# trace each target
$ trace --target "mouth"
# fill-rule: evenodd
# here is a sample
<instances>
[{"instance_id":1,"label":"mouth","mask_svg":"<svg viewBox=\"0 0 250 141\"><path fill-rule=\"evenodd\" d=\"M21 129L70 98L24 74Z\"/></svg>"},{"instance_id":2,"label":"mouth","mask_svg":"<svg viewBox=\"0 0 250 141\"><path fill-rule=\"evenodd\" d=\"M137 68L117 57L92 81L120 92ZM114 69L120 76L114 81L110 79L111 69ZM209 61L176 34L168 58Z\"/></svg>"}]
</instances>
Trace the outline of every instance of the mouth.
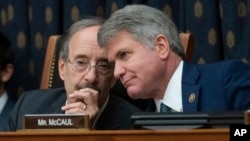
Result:
<instances>
[{"instance_id":1,"label":"mouth","mask_svg":"<svg viewBox=\"0 0 250 141\"><path fill-rule=\"evenodd\" d=\"M95 90L99 92L100 94L101 90L96 86L88 83L81 83L83 84L79 84L76 86L76 90L78 90L86 88L90 88Z\"/></svg>"},{"instance_id":2,"label":"mouth","mask_svg":"<svg viewBox=\"0 0 250 141\"><path fill-rule=\"evenodd\" d=\"M132 79L130 79L122 81L122 83L126 89L129 87L129 81Z\"/></svg>"}]
</instances>

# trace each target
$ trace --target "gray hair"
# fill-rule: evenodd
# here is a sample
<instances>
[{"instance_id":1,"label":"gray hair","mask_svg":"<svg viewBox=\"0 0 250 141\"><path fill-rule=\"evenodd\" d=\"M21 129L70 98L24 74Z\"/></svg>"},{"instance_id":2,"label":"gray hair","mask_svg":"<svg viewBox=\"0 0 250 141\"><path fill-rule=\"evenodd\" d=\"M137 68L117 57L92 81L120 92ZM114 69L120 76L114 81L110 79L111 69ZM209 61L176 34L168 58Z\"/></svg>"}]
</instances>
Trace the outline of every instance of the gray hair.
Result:
<instances>
[{"instance_id":1,"label":"gray hair","mask_svg":"<svg viewBox=\"0 0 250 141\"><path fill-rule=\"evenodd\" d=\"M122 31L126 31L132 34L132 38L140 42L150 49L154 49L154 41L156 36L160 34L164 35L168 38L170 45L171 50L183 58L185 57L184 50L182 46L177 28L170 18L170 17L161 11L155 8L150 7L145 5L129 5L115 12L111 16L103 25L100 29L98 33L98 42L101 47L106 47L113 37L115 37L118 32Z\"/></svg>"},{"instance_id":2,"label":"gray hair","mask_svg":"<svg viewBox=\"0 0 250 141\"><path fill-rule=\"evenodd\" d=\"M72 36L77 32L82 29L92 26L103 25L104 21L104 20L98 17L88 17L84 19L81 19L72 24L69 28L59 39L57 43L57 48L60 48L60 58L63 58L64 61L66 61L68 57L69 47L69 43L71 39Z\"/></svg>"}]
</instances>

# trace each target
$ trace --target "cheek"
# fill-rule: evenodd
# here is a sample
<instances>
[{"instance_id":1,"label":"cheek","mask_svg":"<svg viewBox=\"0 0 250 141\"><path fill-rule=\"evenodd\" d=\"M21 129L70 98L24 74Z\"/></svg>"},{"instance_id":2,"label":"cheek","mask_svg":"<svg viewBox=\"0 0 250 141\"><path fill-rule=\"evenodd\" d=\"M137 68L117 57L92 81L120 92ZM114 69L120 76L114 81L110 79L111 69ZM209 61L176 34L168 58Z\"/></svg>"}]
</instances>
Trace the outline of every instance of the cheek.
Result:
<instances>
[{"instance_id":1,"label":"cheek","mask_svg":"<svg viewBox=\"0 0 250 141\"><path fill-rule=\"evenodd\" d=\"M129 63L127 63L127 67L133 71L137 72L137 74L142 74L144 78L146 75L147 77L147 71L152 68L152 66L156 63L157 57L155 53L156 52L144 50L140 50L140 53L136 53L129 59ZM156 69L155 67L154 69Z\"/></svg>"},{"instance_id":2,"label":"cheek","mask_svg":"<svg viewBox=\"0 0 250 141\"><path fill-rule=\"evenodd\" d=\"M155 81L160 78L157 76L161 75L161 74L158 73L158 68L162 67L157 65L158 60L150 57L144 57L144 59L140 59L140 61L134 62L134 64L130 66L130 71L132 76L135 75L137 82L134 82L137 84L133 84L141 88L150 88L152 84L152 82L157 82ZM159 76L161 77L163 76ZM152 61L153 60L155 61Z\"/></svg>"},{"instance_id":3,"label":"cheek","mask_svg":"<svg viewBox=\"0 0 250 141\"><path fill-rule=\"evenodd\" d=\"M98 83L98 87L100 88L102 92L99 98L102 99L107 99L105 98L109 95L110 89L112 86L112 82L113 84L114 77L101 77L101 78L99 77Z\"/></svg>"},{"instance_id":4,"label":"cheek","mask_svg":"<svg viewBox=\"0 0 250 141\"><path fill-rule=\"evenodd\" d=\"M105 77L100 77L99 80L99 85L103 91L109 91L110 87L111 88L113 81L114 77L112 76L107 76Z\"/></svg>"},{"instance_id":5,"label":"cheek","mask_svg":"<svg viewBox=\"0 0 250 141\"><path fill-rule=\"evenodd\" d=\"M78 75L74 72L69 70L65 70L64 80L64 84L67 91L67 93L72 93L75 89L78 83L82 82L81 81L82 76Z\"/></svg>"},{"instance_id":6,"label":"cheek","mask_svg":"<svg viewBox=\"0 0 250 141\"><path fill-rule=\"evenodd\" d=\"M130 60L130 62L126 65L125 69L126 67L127 74L132 75L131 78L134 75L138 76L136 77L141 77L143 78L148 75L148 72L152 65L153 64L148 65L148 62L146 58L142 59L138 59Z\"/></svg>"},{"instance_id":7,"label":"cheek","mask_svg":"<svg viewBox=\"0 0 250 141\"><path fill-rule=\"evenodd\" d=\"M65 77L64 84L64 86L67 92L67 94L69 94L73 92L75 88L74 89L74 84L73 83L69 77Z\"/></svg>"}]
</instances>

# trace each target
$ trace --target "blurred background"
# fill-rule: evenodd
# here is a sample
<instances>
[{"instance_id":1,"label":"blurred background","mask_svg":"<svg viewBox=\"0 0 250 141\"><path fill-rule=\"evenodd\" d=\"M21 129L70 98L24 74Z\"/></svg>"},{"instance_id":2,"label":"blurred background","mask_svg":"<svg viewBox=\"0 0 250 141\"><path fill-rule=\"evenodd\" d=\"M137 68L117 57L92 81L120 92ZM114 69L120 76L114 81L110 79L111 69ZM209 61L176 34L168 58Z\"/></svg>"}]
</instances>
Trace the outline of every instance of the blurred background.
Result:
<instances>
[{"instance_id":1,"label":"blurred background","mask_svg":"<svg viewBox=\"0 0 250 141\"><path fill-rule=\"evenodd\" d=\"M195 39L195 45L193 58L192 62L201 64L214 62L227 59L239 59L249 64L250 60L250 45L248 41L250 40L250 0L0 0L0 29L10 40L15 53L15 72L8 88L11 94L17 97L25 90L39 89L44 61L44 58L47 46L48 36L55 34L61 34L75 21L84 16L98 16L107 19L113 12L130 4L144 4L161 10L170 16L177 26L180 32L193 32Z\"/></svg>"}]
</instances>

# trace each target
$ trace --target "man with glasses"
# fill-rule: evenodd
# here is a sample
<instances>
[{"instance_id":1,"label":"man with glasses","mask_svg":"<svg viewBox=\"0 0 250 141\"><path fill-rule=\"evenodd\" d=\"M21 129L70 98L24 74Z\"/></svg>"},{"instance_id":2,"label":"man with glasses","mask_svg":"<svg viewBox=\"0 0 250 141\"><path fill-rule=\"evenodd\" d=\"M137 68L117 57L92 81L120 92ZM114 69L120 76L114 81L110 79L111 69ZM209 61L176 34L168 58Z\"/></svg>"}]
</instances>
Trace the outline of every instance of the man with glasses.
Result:
<instances>
[{"instance_id":1,"label":"man with glasses","mask_svg":"<svg viewBox=\"0 0 250 141\"><path fill-rule=\"evenodd\" d=\"M97 34L100 27L103 23L102 19L91 17L93 18L83 19L78 21L71 26L66 33L61 36L58 42L57 46L61 48L58 64L60 78L64 81L64 88L51 89L47 90L36 90L27 92L20 97L14 109L6 129L8 131L15 131L22 128L22 118L24 114L87 114L89 115L91 129L102 130L106 129L110 130L117 129L131 129L130 116L135 112L141 111L138 108L119 98L113 94L109 94L110 88L115 84L116 80L113 75L114 65L109 63L107 57L107 50L100 48L97 42Z\"/></svg>"}]
</instances>

